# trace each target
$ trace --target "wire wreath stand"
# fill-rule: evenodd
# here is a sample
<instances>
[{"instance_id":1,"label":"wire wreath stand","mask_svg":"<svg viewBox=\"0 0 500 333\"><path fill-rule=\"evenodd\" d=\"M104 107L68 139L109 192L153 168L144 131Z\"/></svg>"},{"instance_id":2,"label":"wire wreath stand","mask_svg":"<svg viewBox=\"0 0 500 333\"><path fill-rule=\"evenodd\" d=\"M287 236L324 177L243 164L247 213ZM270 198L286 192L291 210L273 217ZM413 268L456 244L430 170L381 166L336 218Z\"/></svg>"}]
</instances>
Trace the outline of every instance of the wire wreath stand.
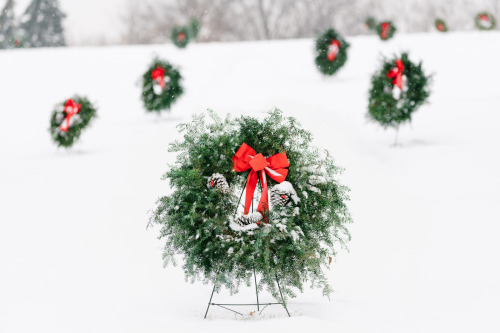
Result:
<instances>
[{"instance_id":1,"label":"wire wreath stand","mask_svg":"<svg viewBox=\"0 0 500 333\"><path fill-rule=\"evenodd\" d=\"M282 305L286 311L288 317L291 317L289 312L284 298L281 289L278 278L275 272L275 277L279 292L280 292L281 302L276 302L260 303L259 300L258 288L256 276L255 267L254 266L253 271L257 303L213 303L212 300L214 294L217 288L217 285L214 285L207 308L204 319L206 319L210 306L217 306L227 310L243 316L243 314L239 312L229 308L226 306L257 306L257 312L258 310L260 315L268 305ZM246 183L245 183L238 202L234 215L236 215L239 206L241 202L242 196L246 188ZM253 200L252 198L251 208L253 214ZM262 193L262 188L260 185L260 189ZM263 306L262 310L259 309Z\"/></svg>"}]
</instances>

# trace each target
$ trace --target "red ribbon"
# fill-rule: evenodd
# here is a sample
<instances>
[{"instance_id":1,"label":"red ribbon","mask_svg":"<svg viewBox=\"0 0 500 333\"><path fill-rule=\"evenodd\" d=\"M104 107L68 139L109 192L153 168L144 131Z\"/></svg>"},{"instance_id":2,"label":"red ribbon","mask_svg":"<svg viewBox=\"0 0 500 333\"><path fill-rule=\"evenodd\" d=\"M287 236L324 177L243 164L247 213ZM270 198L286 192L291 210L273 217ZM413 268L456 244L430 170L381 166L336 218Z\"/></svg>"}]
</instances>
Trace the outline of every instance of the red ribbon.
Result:
<instances>
[{"instance_id":1,"label":"red ribbon","mask_svg":"<svg viewBox=\"0 0 500 333\"><path fill-rule=\"evenodd\" d=\"M243 143L233 157L233 167L236 172L243 172L251 169L247 177L244 215L248 214L258 180L258 173L260 176L260 181L262 185L262 194L257 209L265 218L269 204L267 183L266 174L279 183L283 182L286 178L288 170L284 168L290 166L285 152L279 153L269 157L265 158L261 153L257 154L254 149L249 146L245 143Z\"/></svg>"},{"instance_id":2,"label":"red ribbon","mask_svg":"<svg viewBox=\"0 0 500 333\"><path fill-rule=\"evenodd\" d=\"M442 23L438 23L437 25L437 29L440 31L443 31L444 29L444 25Z\"/></svg>"},{"instance_id":3,"label":"red ribbon","mask_svg":"<svg viewBox=\"0 0 500 333\"><path fill-rule=\"evenodd\" d=\"M66 113L66 117L63 122L59 127L62 132L67 132L69 128L70 123L70 119L75 115L79 113L81 108L81 104L75 104L73 100L72 99L68 99L65 105L64 110Z\"/></svg>"},{"instance_id":4,"label":"red ribbon","mask_svg":"<svg viewBox=\"0 0 500 333\"><path fill-rule=\"evenodd\" d=\"M338 40L334 39L330 42L328 49L327 57L330 62L334 61L335 58L339 51L340 47L340 43Z\"/></svg>"},{"instance_id":5,"label":"red ribbon","mask_svg":"<svg viewBox=\"0 0 500 333\"><path fill-rule=\"evenodd\" d=\"M388 22L382 22L381 25L381 38L383 39L387 39L389 31L390 25Z\"/></svg>"},{"instance_id":6,"label":"red ribbon","mask_svg":"<svg viewBox=\"0 0 500 333\"><path fill-rule=\"evenodd\" d=\"M157 81L161 88L164 89L165 87L165 82L164 78L165 74L165 69L164 69L159 65L158 64L157 68L152 71L151 74L153 80Z\"/></svg>"},{"instance_id":7,"label":"red ribbon","mask_svg":"<svg viewBox=\"0 0 500 333\"><path fill-rule=\"evenodd\" d=\"M397 86L402 90L403 81L402 76L404 70L404 66L402 60L398 59L397 61L396 59L396 67L392 68L387 74L388 79L389 78L393 78L392 85Z\"/></svg>"}]
</instances>

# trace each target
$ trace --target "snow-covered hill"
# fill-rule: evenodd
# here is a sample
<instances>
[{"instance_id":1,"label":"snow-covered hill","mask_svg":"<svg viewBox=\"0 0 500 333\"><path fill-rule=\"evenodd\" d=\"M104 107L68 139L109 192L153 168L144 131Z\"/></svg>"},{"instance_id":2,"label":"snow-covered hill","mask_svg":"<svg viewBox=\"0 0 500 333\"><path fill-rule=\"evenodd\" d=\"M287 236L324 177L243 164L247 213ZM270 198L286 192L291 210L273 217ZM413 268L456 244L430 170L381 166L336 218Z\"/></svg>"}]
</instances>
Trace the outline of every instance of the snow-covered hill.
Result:
<instances>
[{"instance_id":1,"label":"snow-covered hill","mask_svg":"<svg viewBox=\"0 0 500 333\"><path fill-rule=\"evenodd\" d=\"M500 92L497 81L499 74L500 34L496 32L402 35L384 44L374 36L350 38L349 61L335 78L324 78L314 69L312 40L190 45L185 51L163 46L17 50L0 52L0 333L118 332L327 332L498 332L500 328L500 241L500 222L497 211L500 182L498 147L500 140ZM289 302L292 319L278 306L259 317L246 315L243 319L223 310L211 309L207 320L202 320L212 286L186 283L179 268L163 268L156 229L146 230L147 216L156 199L170 190L159 178L175 157L167 151L168 143L179 137L174 126L209 107L219 113L258 114L275 106L298 118L315 136L316 144L329 149L338 163L346 169L341 180L352 189L350 206L353 216L351 251L340 253L329 274L336 292L330 302L316 290L308 290ZM369 79L382 54L388 55L409 49L411 58L423 60L425 70L435 74L431 99L400 132L401 147L391 147L395 133L383 130L365 120ZM186 92L169 114L161 117L145 114L141 106L138 80L154 54L165 58L182 68ZM71 152L56 149L48 135L49 115L54 105L75 93L88 95L99 106L99 117ZM215 301L253 301L253 286L232 298L222 292ZM271 298L263 293L260 301Z\"/></svg>"}]
</instances>

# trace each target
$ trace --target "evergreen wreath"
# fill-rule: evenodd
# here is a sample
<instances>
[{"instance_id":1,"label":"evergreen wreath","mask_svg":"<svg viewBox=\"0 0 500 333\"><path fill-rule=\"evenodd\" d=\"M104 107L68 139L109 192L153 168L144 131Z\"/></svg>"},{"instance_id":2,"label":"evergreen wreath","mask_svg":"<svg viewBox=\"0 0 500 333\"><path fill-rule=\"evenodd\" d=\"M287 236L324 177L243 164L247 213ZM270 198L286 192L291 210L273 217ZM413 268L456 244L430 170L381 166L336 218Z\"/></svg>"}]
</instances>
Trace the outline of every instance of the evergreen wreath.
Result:
<instances>
[{"instance_id":1,"label":"evergreen wreath","mask_svg":"<svg viewBox=\"0 0 500 333\"><path fill-rule=\"evenodd\" d=\"M315 63L319 70L325 75L332 75L340 69L345 63L347 59L347 50L350 45L346 40L333 29L330 28L323 33L316 41L316 54Z\"/></svg>"},{"instance_id":2,"label":"evergreen wreath","mask_svg":"<svg viewBox=\"0 0 500 333\"><path fill-rule=\"evenodd\" d=\"M163 256L165 264L176 264L176 255L181 254L184 260L183 268L186 278L192 282L199 280L228 288L232 293L236 293L241 283L249 284L254 269L261 277L259 289L264 287L278 299L275 277L279 279L283 294L294 297L296 288L302 291L304 283L309 279L311 286L322 288L324 295L329 295L332 290L322 269L329 264L339 248L345 248L350 236L346 226L351 220L346 204L348 189L334 178L340 171L327 152L311 147L311 133L302 129L294 118L284 117L280 110L269 112L264 120L246 116L233 119L229 115L222 119L212 112L207 115L194 116L193 122L178 125L184 139L171 144L169 151L178 153L176 163L162 177L168 179L173 190L169 195L160 198L150 218L150 225L157 224L161 225L160 238L166 239ZM267 184L270 188L270 204L267 200ZM259 203L255 212L254 201ZM244 196L244 208L240 201ZM260 188L256 187L259 178Z\"/></svg>"},{"instance_id":3,"label":"evergreen wreath","mask_svg":"<svg viewBox=\"0 0 500 333\"><path fill-rule=\"evenodd\" d=\"M375 18L374 18L370 16L366 18L365 23L366 28L368 28L370 30L374 30L377 23L375 19Z\"/></svg>"},{"instance_id":4,"label":"evergreen wreath","mask_svg":"<svg viewBox=\"0 0 500 333\"><path fill-rule=\"evenodd\" d=\"M173 44L180 48L185 48L188 44L190 40L191 36L191 32L189 31L191 30L186 27L182 26L176 26L172 28L171 35L171 40Z\"/></svg>"},{"instance_id":5,"label":"evergreen wreath","mask_svg":"<svg viewBox=\"0 0 500 333\"><path fill-rule=\"evenodd\" d=\"M49 131L53 140L58 146L67 148L71 147L80 136L82 131L88 126L96 116L97 110L86 97L75 96L57 105L51 115Z\"/></svg>"},{"instance_id":6,"label":"evergreen wreath","mask_svg":"<svg viewBox=\"0 0 500 333\"><path fill-rule=\"evenodd\" d=\"M380 39L385 41L391 39L394 35L396 31L396 27L394 25L391 21L384 21L378 24L377 24L375 28Z\"/></svg>"},{"instance_id":7,"label":"evergreen wreath","mask_svg":"<svg viewBox=\"0 0 500 333\"><path fill-rule=\"evenodd\" d=\"M400 57L395 57L391 59L384 59L381 69L372 75L371 80L371 87L369 95L368 118L381 124L384 128L391 127L397 127L402 123L406 121L411 121L412 114L418 107L424 103L430 94L429 84L430 76L426 76L422 69L422 63L416 64L410 61L407 53L403 53Z\"/></svg>"},{"instance_id":8,"label":"evergreen wreath","mask_svg":"<svg viewBox=\"0 0 500 333\"><path fill-rule=\"evenodd\" d=\"M494 29L496 25L496 21L494 17L491 13L487 12L479 12L475 17L475 24L478 29L483 30L490 30Z\"/></svg>"},{"instance_id":9,"label":"evergreen wreath","mask_svg":"<svg viewBox=\"0 0 500 333\"><path fill-rule=\"evenodd\" d=\"M181 84L181 75L179 71L166 61L155 58L148 69L143 75L143 79L142 98L145 108L149 112L159 112L170 108L173 103L182 95L183 91Z\"/></svg>"},{"instance_id":10,"label":"evergreen wreath","mask_svg":"<svg viewBox=\"0 0 500 333\"><path fill-rule=\"evenodd\" d=\"M11 43L13 48L23 48L24 46L24 38L17 38L13 40L12 41Z\"/></svg>"},{"instance_id":11,"label":"evergreen wreath","mask_svg":"<svg viewBox=\"0 0 500 333\"><path fill-rule=\"evenodd\" d=\"M448 27L446 23L443 19L439 19L439 18L435 20L435 26L438 31L443 32L448 32Z\"/></svg>"}]
</instances>

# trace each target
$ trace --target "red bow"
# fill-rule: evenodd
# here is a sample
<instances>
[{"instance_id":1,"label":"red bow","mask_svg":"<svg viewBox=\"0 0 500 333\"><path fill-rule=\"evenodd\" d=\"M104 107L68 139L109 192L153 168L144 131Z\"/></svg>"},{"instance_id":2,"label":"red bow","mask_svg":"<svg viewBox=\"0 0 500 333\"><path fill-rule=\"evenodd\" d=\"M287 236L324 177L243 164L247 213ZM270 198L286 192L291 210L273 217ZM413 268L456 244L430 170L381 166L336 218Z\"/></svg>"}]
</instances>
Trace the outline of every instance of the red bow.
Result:
<instances>
[{"instance_id":1,"label":"red bow","mask_svg":"<svg viewBox=\"0 0 500 333\"><path fill-rule=\"evenodd\" d=\"M63 122L59 127L62 132L67 132L69 128L70 124L70 119L80 111L81 105L82 104L75 104L73 100L72 99L68 99L65 105L64 110L66 113L66 117Z\"/></svg>"},{"instance_id":2,"label":"red bow","mask_svg":"<svg viewBox=\"0 0 500 333\"><path fill-rule=\"evenodd\" d=\"M437 29L440 31L443 31L444 29L444 25L442 23L438 23L437 25Z\"/></svg>"},{"instance_id":3,"label":"red bow","mask_svg":"<svg viewBox=\"0 0 500 333\"><path fill-rule=\"evenodd\" d=\"M383 39L387 39L389 31L390 25L388 22L382 22L381 25L381 38Z\"/></svg>"},{"instance_id":4,"label":"red bow","mask_svg":"<svg viewBox=\"0 0 500 333\"><path fill-rule=\"evenodd\" d=\"M285 152L279 153L269 157L265 158L261 153L257 154L254 149L249 146L244 142L233 157L233 167L236 172L243 172L251 169L247 177L247 187L245 199L245 204L244 215L248 214L258 180L258 173L260 170L260 181L262 185L262 193L257 210L259 212L265 217L269 204L266 174L279 183L283 182L287 175L289 163Z\"/></svg>"},{"instance_id":5,"label":"red bow","mask_svg":"<svg viewBox=\"0 0 500 333\"><path fill-rule=\"evenodd\" d=\"M152 79L157 81L161 88L164 89L165 87L165 82L164 78L165 74L165 69L163 69L159 64L156 69L154 69L151 73Z\"/></svg>"},{"instance_id":6,"label":"red bow","mask_svg":"<svg viewBox=\"0 0 500 333\"><path fill-rule=\"evenodd\" d=\"M179 32L178 35L178 40L179 42L183 42L185 41L185 37L186 37L184 32Z\"/></svg>"},{"instance_id":7,"label":"red bow","mask_svg":"<svg viewBox=\"0 0 500 333\"><path fill-rule=\"evenodd\" d=\"M340 43L338 40L334 39L333 39L329 45L328 50L327 57L330 62L334 61L335 58L339 51L340 47Z\"/></svg>"},{"instance_id":8,"label":"red bow","mask_svg":"<svg viewBox=\"0 0 500 333\"><path fill-rule=\"evenodd\" d=\"M482 21L487 22L489 21L489 15L485 14L481 14L483 15L479 15L479 19Z\"/></svg>"},{"instance_id":9,"label":"red bow","mask_svg":"<svg viewBox=\"0 0 500 333\"><path fill-rule=\"evenodd\" d=\"M393 85L398 87L402 90L403 81L402 79L402 75L404 70L404 66L402 60L398 59L397 61L396 59L396 67L392 68L387 74L388 79L389 78L393 78L392 83Z\"/></svg>"}]
</instances>

